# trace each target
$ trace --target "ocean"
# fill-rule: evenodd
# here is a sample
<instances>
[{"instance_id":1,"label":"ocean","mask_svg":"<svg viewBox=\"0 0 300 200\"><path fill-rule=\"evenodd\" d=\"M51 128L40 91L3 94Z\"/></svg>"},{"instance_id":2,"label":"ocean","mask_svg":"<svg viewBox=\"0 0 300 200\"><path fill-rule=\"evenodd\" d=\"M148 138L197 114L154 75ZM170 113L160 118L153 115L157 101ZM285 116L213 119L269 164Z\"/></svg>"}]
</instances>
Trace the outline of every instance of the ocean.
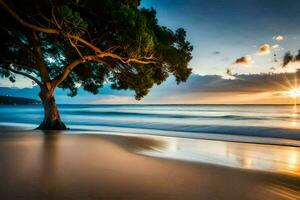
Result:
<instances>
[{"instance_id":1,"label":"ocean","mask_svg":"<svg viewBox=\"0 0 300 200\"><path fill-rule=\"evenodd\" d=\"M94 133L111 132L118 133L149 134L197 138L236 140L246 142L265 142L262 138L267 139L267 142L277 143L297 145L300 140L300 106L286 105L142 105L59 105L61 116L66 125L73 131L93 131ZM0 126L11 126L26 129L32 129L38 126L43 118L43 110L41 105L12 106L4 105L0 105Z\"/></svg>"}]
</instances>

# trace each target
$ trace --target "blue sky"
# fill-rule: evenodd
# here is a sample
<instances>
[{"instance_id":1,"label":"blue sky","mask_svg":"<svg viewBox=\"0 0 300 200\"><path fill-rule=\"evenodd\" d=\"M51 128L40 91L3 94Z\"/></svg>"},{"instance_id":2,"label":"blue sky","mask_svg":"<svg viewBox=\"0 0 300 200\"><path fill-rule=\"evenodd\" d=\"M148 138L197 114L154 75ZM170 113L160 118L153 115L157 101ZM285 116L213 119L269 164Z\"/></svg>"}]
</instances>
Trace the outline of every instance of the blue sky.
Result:
<instances>
[{"instance_id":1,"label":"blue sky","mask_svg":"<svg viewBox=\"0 0 300 200\"><path fill-rule=\"evenodd\" d=\"M279 66L273 63L273 53L277 53L279 58L288 50L295 51L300 47L300 30L299 26L300 14L300 1L294 0L172 0L144 0L142 6L148 7L154 7L157 11L159 22L174 29L180 27L184 27L188 32L189 38L195 48L193 53L194 57L190 64L193 68L195 74L224 74L227 68L232 68L235 73L250 73L268 72L270 67ZM272 45L278 44L280 47L269 54L264 56L259 56L255 55L258 47L265 43ZM250 67L240 66L236 66L232 64L235 59L245 55L252 55L254 63ZM271 38L276 35L282 35L285 39L279 42ZM221 52L217 56L213 52Z\"/></svg>"},{"instance_id":2,"label":"blue sky","mask_svg":"<svg viewBox=\"0 0 300 200\"><path fill-rule=\"evenodd\" d=\"M222 96L225 103L284 103L288 101L285 95L279 96L278 92L282 94L290 88L299 86L291 85L289 80L280 80L275 85L273 75L267 77L269 81L267 87L261 80L261 76L257 80L257 75L261 73L275 73L282 77L296 77L295 73L299 67L299 63L292 63L283 69L281 59L288 50L295 54L300 48L300 0L294 0L143 0L141 7L154 7L157 11L157 16L160 24L175 29L181 27L187 29L188 39L194 45L193 58L190 64L194 74L187 83L177 86L174 80L170 79L162 85L154 88L150 94L140 103L224 103L218 100ZM61 91L57 91L57 98L59 103L112 103L137 103L130 91L112 91L107 87L98 95L94 96L80 90L78 97L70 99ZM0 80L0 87L32 87L31 81L20 77L16 83L12 84L7 80ZM238 78L240 81L229 80ZM242 62L236 62L239 57ZM276 58L279 62L274 62ZM166 94L164 98L162 94Z\"/></svg>"}]
</instances>

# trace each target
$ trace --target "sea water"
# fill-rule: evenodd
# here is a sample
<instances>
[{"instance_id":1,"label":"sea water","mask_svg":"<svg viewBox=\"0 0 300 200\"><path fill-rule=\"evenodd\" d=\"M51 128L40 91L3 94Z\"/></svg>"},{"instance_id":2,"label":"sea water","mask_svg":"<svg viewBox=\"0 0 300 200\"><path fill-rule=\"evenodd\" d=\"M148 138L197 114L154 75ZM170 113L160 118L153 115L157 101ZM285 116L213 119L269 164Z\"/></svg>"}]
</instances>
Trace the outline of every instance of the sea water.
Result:
<instances>
[{"instance_id":1,"label":"sea water","mask_svg":"<svg viewBox=\"0 0 300 200\"><path fill-rule=\"evenodd\" d=\"M141 133L187 137L196 137L200 138L208 135L221 137L225 138L231 136L239 136L240 138L255 137L276 138L296 140L300 140L300 106L286 105L141 105L58 105L62 118L65 123L71 130L100 132L103 131L133 133L137 134ZM0 126L10 126L28 129L32 129L38 126L43 119L43 109L41 105L0 105Z\"/></svg>"}]
</instances>

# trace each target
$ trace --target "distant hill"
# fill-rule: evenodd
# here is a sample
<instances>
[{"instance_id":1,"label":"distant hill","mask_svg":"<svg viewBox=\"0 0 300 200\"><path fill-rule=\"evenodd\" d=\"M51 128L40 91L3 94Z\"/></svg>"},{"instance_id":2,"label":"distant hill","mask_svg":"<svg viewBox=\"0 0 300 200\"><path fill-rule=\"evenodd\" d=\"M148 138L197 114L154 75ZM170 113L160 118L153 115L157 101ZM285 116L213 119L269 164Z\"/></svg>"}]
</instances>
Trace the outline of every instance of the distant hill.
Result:
<instances>
[{"instance_id":1,"label":"distant hill","mask_svg":"<svg viewBox=\"0 0 300 200\"><path fill-rule=\"evenodd\" d=\"M94 102L100 99L106 99L111 98L115 96L128 96L133 99L134 99L134 95L132 91L118 90L114 90L110 89L110 85L109 84L105 84L103 88L100 89L100 94L98 95L94 95L85 91L81 88L79 88L77 97L72 98L66 95L69 91L59 88L55 91L55 95L56 103L59 104L68 104L89 103ZM29 97L33 99L39 99L38 93L39 95L40 90L39 86L35 86L31 88L27 88L7 87L1 87L0 85L0 96L5 96L18 97L25 98Z\"/></svg>"},{"instance_id":2,"label":"distant hill","mask_svg":"<svg viewBox=\"0 0 300 200\"><path fill-rule=\"evenodd\" d=\"M36 87L29 88L25 88L7 87L0 87L0 96L7 96L18 97L22 97L26 98L29 97L34 99L38 99L39 98L38 94L40 90L38 86L34 86Z\"/></svg>"},{"instance_id":3,"label":"distant hill","mask_svg":"<svg viewBox=\"0 0 300 200\"><path fill-rule=\"evenodd\" d=\"M19 97L5 96L0 96L0 104L5 105L25 105L40 104L40 101L33 99Z\"/></svg>"}]
</instances>

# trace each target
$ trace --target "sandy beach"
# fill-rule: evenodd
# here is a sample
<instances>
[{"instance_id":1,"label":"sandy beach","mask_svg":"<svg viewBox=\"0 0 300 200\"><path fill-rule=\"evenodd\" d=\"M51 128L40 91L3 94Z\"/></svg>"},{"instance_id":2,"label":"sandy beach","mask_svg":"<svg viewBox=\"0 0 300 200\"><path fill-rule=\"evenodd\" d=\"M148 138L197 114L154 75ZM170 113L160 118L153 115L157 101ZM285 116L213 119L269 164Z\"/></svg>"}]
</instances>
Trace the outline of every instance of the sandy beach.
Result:
<instances>
[{"instance_id":1,"label":"sandy beach","mask_svg":"<svg viewBox=\"0 0 300 200\"><path fill-rule=\"evenodd\" d=\"M201 161L182 154L190 144L195 149L195 142L199 144L210 144L208 140L187 140L181 141L179 137L178 158L170 156L166 153L169 148L168 137L111 135L79 134L44 135L39 132L2 131L0 138L0 189L1 199L7 200L20 199L72 199L77 200L87 199L91 200L102 199L216 199L241 199L245 200L262 199L299 199L300 191L300 178L297 167L300 161L296 160L285 165L280 159L285 159L284 156L279 156L277 162L275 157L270 160L280 165L281 170L273 170L279 167L261 167L257 170L251 167L247 169L247 163L243 165L231 164L225 166L212 155L218 154L218 150L212 150L208 155L212 161ZM247 158L250 156L254 159L261 156L261 152L269 148L271 155L274 149L294 151L296 157L293 159L299 159L300 149L296 147L283 147L271 145L263 145L253 144L251 148L239 143L235 143L229 157L240 154L242 149L249 154L242 155ZM265 165L267 158L262 158L261 164ZM203 146L203 150L210 151ZM214 147L221 145L217 143Z\"/></svg>"}]
</instances>

